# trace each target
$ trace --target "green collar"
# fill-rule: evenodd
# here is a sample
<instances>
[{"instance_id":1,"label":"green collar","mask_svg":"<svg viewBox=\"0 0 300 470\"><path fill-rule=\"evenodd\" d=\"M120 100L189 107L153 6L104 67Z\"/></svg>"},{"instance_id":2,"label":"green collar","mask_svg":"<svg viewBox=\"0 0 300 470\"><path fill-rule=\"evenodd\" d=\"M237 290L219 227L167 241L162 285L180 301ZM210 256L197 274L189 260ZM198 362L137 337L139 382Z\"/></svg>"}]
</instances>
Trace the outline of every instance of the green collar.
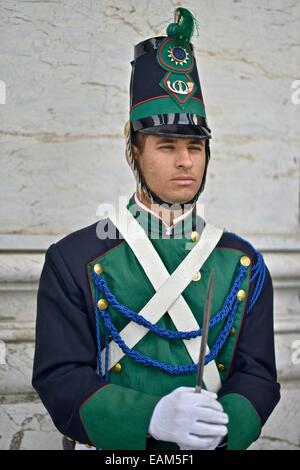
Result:
<instances>
[{"instance_id":1,"label":"green collar","mask_svg":"<svg viewBox=\"0 0 300 470\"><path fill-rule=\"evenodd\" d=\"M149 238L182 238L190 235L191 231L196 231L196 220L199 226L199 218L197 219L197 215L196 204L192 211L183 219L177 222L169 228L159 217L152 214L136 204L134 194L130 197L127 208L137 220L146 232ZM202 223L201 232L203 228L203 222L201 218Z\"/></svg>"}]
</instances>

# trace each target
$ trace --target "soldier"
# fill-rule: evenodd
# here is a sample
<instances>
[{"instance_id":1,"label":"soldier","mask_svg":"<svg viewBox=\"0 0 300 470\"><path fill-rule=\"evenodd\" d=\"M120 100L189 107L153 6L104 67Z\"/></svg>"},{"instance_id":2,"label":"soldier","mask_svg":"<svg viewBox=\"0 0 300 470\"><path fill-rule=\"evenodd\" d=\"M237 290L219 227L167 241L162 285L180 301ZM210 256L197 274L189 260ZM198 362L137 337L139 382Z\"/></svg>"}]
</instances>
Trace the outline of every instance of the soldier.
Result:
<instances>
[{"instance_id":1,"label":"soldier","mask_svg":"<svg viewBox=\"0 0 300 470\"><path fill-rule=\"evenodd\" d=\"M197 210L197 201L204 188L210 153L209 140L212 135L207 123L200 83L191 38L196 24L193 15L185 8L176 8L174 22L167 27L167 35L149 39L135 45L130 87L130 117L125 127L126 157L136 179L136 190L125 207L126 218L112 214L96 223L70 234L48 248L38 290L35 357L32 383L59 430L72 441L98 449L247 449L259 436L262 428L280 398L280 386L277 382L274 348L272 279L262 256L246 239L207 223ZM204 308L207 296L209 275L214 270L214 284L202 392L195 393Z\"/></svg>"}]
</instances>

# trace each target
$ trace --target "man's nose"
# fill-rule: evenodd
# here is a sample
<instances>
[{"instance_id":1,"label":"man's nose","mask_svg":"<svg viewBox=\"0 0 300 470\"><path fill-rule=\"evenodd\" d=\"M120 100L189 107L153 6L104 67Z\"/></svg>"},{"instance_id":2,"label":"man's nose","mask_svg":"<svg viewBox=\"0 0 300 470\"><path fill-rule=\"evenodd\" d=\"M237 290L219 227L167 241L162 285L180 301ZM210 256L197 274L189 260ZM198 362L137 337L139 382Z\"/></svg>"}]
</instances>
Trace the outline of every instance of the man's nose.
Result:
<instances>
[{"instance_id":1,"label":"man's nose","mask_svg":"<svg viewBox=\"0 0 300 470\"><path fill-rule=\"evenodd\" d=\"M180 150L179 148L176 154L176 162L175 160L176 167L178 167L191 168L193 164L189 151L187 148L181 148Z\"/></svg>"}]
</instances>

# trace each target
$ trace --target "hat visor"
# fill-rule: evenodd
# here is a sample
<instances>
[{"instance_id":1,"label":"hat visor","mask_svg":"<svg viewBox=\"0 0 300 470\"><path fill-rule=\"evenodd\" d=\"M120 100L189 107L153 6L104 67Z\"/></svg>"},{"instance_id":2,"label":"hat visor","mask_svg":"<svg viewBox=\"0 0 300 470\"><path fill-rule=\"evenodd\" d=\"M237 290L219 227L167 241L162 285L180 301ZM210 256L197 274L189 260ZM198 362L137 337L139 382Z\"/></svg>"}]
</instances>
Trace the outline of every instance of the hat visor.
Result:
<instances>
[{"instance_id":1,"label":"hat visor","mask_svg":"<svg viewBox=\"0 0 300 470\"><path fill-rule=\"evenodd\" d=\"M175 125L177 124L172 125L168 124L169 125L161 125L139 129L139 132L149 135L163 135L171 137L182 138L188 138L207 139L211 138L211 134L209 132L205 127L193 125Z\"/></svg>"}]
</instances>

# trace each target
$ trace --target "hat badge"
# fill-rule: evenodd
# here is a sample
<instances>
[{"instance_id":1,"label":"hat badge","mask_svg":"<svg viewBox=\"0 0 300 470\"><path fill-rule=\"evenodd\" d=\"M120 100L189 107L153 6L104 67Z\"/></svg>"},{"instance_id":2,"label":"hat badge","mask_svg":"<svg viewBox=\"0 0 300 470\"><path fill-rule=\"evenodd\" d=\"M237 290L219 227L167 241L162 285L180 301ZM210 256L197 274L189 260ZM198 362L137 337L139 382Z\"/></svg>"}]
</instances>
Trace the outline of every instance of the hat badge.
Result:
<instances>
[{"instance_id":1,"label":"hat badge","mask_svg":"<svg viewBox=\"0 0 300 470\"><path fill-rule=\"evenodd\" d=\"M175 62L176 65L180 65L183 66L183 64L187 64L191 59L190 59L188 51L185 48L176 46L174 47L170 47L168 51L168 57L170 58L171 62Z\"/></svg>"}]
</instances>

